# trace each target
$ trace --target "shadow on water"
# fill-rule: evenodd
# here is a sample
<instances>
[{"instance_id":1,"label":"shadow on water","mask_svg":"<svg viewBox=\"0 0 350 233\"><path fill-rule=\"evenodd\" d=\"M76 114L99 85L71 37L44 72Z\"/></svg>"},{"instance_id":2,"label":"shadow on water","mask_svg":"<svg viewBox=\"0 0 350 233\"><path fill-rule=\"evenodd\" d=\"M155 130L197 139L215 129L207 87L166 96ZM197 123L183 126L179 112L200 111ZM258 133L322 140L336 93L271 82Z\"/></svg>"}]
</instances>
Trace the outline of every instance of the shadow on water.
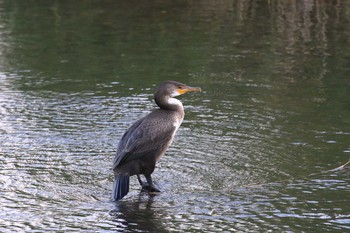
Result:
<instances>
[{"instance_id":1,"label":"shadow on water","mask_svg":"<svg viewBox=\"0 0 350 233\"><path fill-rule=\"evenodd\" d=\"M115 203L115 208L108 213L113 217L112 221L116 223L116 230L126 232L132 232L136 231L143 232L141 231L154 232L170 232L165 229L159 216L164 214L159 214L163 210L155 208L153 204L156 195L148 194L144 192L140 191L139 196L132 201L120 201Z\"/></svg>"}]
</instances>

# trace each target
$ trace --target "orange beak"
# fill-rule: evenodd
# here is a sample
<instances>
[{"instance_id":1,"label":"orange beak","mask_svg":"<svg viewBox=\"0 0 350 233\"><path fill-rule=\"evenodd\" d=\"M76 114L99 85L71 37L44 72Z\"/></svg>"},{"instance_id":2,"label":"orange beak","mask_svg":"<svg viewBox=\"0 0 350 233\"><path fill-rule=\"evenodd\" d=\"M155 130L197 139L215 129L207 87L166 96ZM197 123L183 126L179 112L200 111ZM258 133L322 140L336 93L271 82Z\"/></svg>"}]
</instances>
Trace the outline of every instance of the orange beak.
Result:
<instances>
[{"instance_id":1,"label":"orange beak","mask_svg":"<svg viewBox=\"0 0 350 233\"><path fill-rule=\"evenodd\" d=\"M200 92L202 91L200 87L196 87L184 86L184 87L177 89L177 91L180 95L184 94L188 92Z\"/></svg>"}]
</instances>

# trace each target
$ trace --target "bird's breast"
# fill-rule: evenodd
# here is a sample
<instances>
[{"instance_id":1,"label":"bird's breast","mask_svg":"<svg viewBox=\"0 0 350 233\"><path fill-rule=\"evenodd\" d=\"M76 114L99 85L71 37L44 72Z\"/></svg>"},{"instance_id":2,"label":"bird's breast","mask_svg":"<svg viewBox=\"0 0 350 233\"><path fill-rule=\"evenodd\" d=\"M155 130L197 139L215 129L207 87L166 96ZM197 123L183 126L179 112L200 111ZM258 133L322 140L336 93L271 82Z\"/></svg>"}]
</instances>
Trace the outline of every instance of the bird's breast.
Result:
<instances>
[{"instance_id":1,"label":"bird's breast","mask_svg":"<svg viewBox=\"0 0 350 233\"><path fill-rule=\"evenodd\" d=\"M173 127L175 128L174 135L182 123L183 119L183 116L178 116L180 117L175 117L173 124Z\"/></svg>"},{"instance_id":2,"label":"bird's breast","mask_svg":"<svg viewBox=\"0 0 350 233\"><path fill-rule=\"evenodd\" d=\"M182 122L182 120L177 119L173 122L173 126L175 129L175 133L177 131L180 126Z\"/></svg>"}]
</instances>

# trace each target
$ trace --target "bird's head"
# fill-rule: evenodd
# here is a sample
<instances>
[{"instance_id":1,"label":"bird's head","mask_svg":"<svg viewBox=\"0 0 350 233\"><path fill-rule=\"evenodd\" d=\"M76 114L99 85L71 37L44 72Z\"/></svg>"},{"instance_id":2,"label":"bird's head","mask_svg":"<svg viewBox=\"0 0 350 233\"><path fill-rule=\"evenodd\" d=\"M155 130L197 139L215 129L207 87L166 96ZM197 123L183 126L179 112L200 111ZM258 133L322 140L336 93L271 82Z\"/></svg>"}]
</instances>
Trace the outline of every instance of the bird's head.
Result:
<instances>
[{"instance_id":1,"label":"bird's head","mask_svg":"<svg viewBox=\"0 0 350 233\"><path fill-rule=\"evenodd\" d=\"M159 94L165 96L173 97L178 96L184 94L188 92L196 92L201 91L201 88L188 86L184 84L174 81L165 81L158 87L156 91L156 95Z\"/></svg>"},{"instance_id":2,"label":"bird's head","mask_svg":"<svg viewBox=\"0 0 350 233\"><path fill-rule=\"evenodd\" d=\"M191 87L181 83L174 81L165 81L157 88L154 97L156 104L162 108L172 109L173 108L177 108L178 106L182 108L182 106L181 102L173 98L173 97L178 96L184 94L188 92L196 92L201 91L201 88L197 87Z\"/></svg>"}]
</instances>

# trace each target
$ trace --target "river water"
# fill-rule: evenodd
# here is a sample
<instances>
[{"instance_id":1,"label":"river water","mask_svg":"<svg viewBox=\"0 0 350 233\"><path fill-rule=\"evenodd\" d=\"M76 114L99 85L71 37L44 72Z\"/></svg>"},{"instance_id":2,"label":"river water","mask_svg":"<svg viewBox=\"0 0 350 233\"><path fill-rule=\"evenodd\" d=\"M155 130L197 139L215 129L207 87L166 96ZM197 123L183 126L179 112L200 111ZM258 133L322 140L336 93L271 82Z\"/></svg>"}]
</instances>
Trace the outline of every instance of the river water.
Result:
<instances>
[{"instance_id":1,"label":"river water","mask_svg":"<svg viewBox=\"0 0 350 233\"><path fill-rule=\"evenodd\" d=\"M345 232L350 230L350 175L348 167L329 171L346 163L350 157L350 1L224 1L156 1L133 1L92 0L78 1L40 0L34 1L0 0L0 232ZM158 196L142 193L135 178L131 179L130 193L117 203L111 201L111 189L113 178L111 167L119 138L134 121L156 108L152 98L154 88L168 78L203 88L203 93L189 93L178 98L184 103L186 116L170 149L157 165L153 178L162 191Z\"/></svg>"}]
</instances>

